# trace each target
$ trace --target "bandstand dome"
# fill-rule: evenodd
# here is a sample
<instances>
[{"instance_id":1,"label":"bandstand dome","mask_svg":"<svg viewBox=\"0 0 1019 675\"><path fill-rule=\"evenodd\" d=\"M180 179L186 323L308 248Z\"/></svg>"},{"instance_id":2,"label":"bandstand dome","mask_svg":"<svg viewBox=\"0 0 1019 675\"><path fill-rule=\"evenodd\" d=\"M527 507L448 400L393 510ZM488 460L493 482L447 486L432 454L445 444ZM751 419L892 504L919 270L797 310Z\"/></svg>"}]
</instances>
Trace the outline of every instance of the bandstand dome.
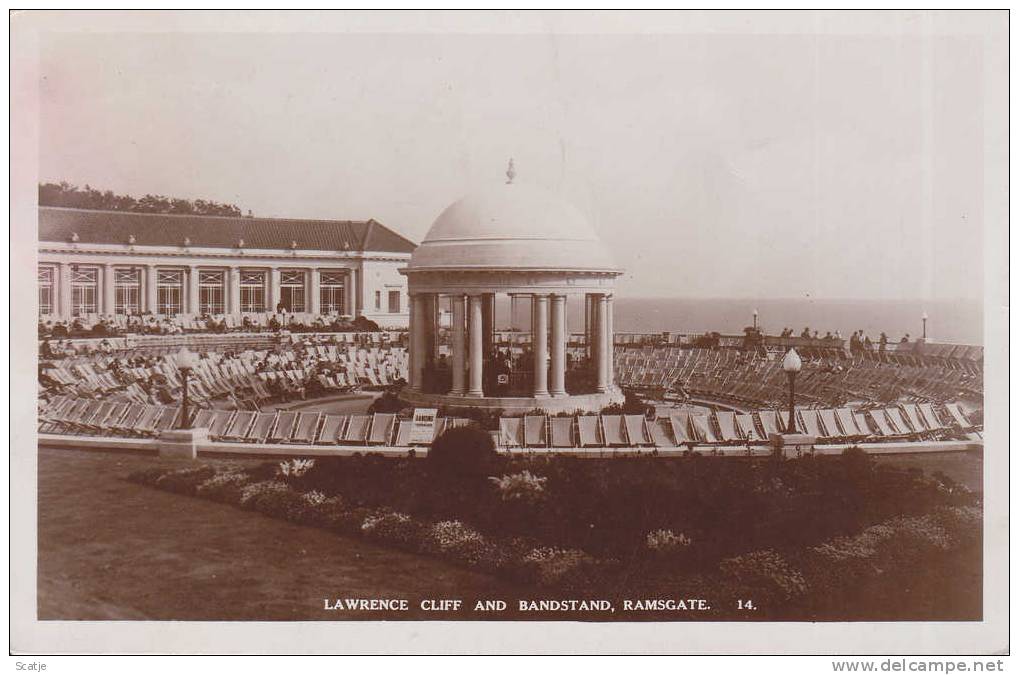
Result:
<instances>
[{"instance_id":1,"label":"bandstand dome","mask_svg":"<svg viewBox=\"0 0 1019 675\"><path fill-rule=\"evenodd\" d=\"M613 272L618 270L607 250L585 216L576 207L552 193L523 184L507 182L471 194L451 204L436 219L424 239L414 252L406 271L485 270L514 271L541 270L599 272Z\"/></svg>"}]
</instances>

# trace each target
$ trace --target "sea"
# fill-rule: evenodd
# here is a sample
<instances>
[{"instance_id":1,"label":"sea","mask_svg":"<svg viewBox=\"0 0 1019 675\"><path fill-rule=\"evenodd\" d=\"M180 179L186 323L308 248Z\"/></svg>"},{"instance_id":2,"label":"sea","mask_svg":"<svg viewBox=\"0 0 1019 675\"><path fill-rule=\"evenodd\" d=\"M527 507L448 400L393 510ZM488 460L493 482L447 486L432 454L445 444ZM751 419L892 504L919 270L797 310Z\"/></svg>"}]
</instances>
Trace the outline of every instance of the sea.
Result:
<instances>
[{"instance_id":1,"label":"sea","mask_svg":"<svg viewBox=\"0 0 1019 675\"><path fill-rule=\"evenodd\" d=\"M861 330L875 341L883 330L891 341L898 342L906 333L913 339L920 337L923 331L922 316L927 313L927 335L929 341L983 345L983 307L979 300L942 301L893 300L775 299L765 300L743 299L698 299L617 297L614 301L614 329L618 332L652 332L701 333L715 331L725 334L738 334L753 323L753 311L757 309L759 324L767 334L778 334L788 326L798 336L805 327L820 334L840 332L846 340L854 331Z\"/></svg>"}]
</instances>

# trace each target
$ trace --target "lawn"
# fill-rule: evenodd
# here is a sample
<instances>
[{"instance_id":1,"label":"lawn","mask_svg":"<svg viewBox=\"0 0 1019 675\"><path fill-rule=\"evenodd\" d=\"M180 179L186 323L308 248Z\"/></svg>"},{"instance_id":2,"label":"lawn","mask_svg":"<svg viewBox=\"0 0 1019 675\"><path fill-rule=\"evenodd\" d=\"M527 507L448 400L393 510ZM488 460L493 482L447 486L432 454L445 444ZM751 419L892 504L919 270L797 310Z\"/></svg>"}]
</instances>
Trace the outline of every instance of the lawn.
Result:
<instances>
[{"instance_id":1,"label":"lawn","mask_svg":"<svg viewBox=\"0 0 1019 675\"><path fill-rule=\"evenodd\" d=\"M224 505L162 492L122 480L131 470L176 464L159 458L39 448L39 519L38 610L40 619L123 620L313 620L438 618L413 607L406 613L323 611L324 597L389 598L491 598L512 596L515 590L490 576L317 529L300 526ZM461 618L484 618L468 612Z\"/></svg>"}]
</instances>

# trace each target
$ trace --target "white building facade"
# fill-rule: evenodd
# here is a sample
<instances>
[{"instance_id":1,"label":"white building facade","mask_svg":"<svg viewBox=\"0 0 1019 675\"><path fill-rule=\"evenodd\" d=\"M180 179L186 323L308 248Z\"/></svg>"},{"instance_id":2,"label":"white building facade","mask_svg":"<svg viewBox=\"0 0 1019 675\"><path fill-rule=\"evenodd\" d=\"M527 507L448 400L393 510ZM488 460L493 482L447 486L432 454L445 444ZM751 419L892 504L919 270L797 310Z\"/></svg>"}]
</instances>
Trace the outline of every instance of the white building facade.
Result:
<instances>
[{"instance_id":1,"label":"white building facade","mask_svg":"<svg viewBox=\"0 0 1019 675\"><path fill-rule=\"evenodd\" d=\"M332 221L153 214L39 207L38 313L44 320L65 321L115 315L202 316L261 314L279 311L316 316L365 317L388 329L408 326L409 304L406 279L398 273L407 263L416 245L377 221Z\"/></svg>"}]
</instances>

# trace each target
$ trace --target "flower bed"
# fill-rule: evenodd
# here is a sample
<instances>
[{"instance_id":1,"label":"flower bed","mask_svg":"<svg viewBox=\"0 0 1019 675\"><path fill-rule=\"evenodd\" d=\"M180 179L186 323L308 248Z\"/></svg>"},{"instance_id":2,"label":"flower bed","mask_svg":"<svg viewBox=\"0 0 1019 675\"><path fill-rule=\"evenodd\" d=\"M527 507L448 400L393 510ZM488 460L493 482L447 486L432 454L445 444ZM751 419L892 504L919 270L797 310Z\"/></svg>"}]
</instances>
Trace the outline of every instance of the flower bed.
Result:
<instances>
[{"instance_id":1,"label":"flower bed","mask_svg":"<svg viewBox=\"0 0 1019 675\"><path fill-rule=\"evenodd\" d=\"M464 517L433 517L364 499L364 494L381 495L377 489L362 491L356 500L325 487L330 483L317 472L347 470L347 479L364 479L385 466L398 486L404 483L408 469L428 474L423 466L363 457L347 464L302 460L244 468L237 464L203 465L173 470L149 470L132 474L129 480L162 489L238 506L248 510L430 556L539 587L581 591L605 589L647 597L710 597L722 613L734 607L738 599L750 598L767 608L756 618L779 617L791 612L825 617L833 608L849 606L862 589L876 598L904 584L920 570L940 569L963 554L979 558L982 513L977 499L966 497L970 504L961 504L955 486L942 486L945 494L956 494L922 514L901 515L849 532L801 546L802 537L776 537L773 547L754 547L709 559L702 555L704 533L664 527L645 529L638 524L637 544L620 556L514 532L507 534L483 529ZM562 513L555 501L555 484L533 466L528 470L487 477L479 481L492 503L502 504L502 518L533 518L541 512ZM460 512L468 516L482 502L477 484L450 498L446 506L465 505ZM790 484L774 474L759 482L759 489L777 499L789 499ZM450 489L432 476L437 491ZM500 518L480 519L491 528Z\"/></svg>"}]
</instances>

